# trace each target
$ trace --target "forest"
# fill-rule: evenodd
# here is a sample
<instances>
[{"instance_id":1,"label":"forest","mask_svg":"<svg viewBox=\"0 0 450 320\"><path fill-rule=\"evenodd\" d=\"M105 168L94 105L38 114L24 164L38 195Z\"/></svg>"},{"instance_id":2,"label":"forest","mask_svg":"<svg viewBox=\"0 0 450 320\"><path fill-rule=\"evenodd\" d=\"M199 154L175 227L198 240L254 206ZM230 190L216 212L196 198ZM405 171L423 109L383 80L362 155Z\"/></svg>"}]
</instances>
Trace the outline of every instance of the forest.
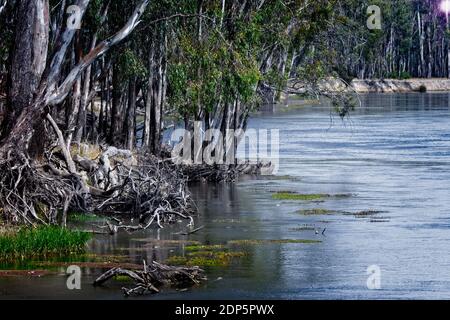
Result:
<instances>
[{"instance_id":1,"label":"forest","mask_svg":"<svg viewBox=\"0 0 450 320\"><path fill-rule=\"evenodd\" d=\"M352 97L323 90L317 83L332 76L348 81L354 78L448 77L450 70L450 49L445 16L438 8L439 2L430 0L316 0L243 0L130 1L102 0L21 0L1 0L0 5L0 207L1 219L10 223L41 224L66 224L67 213L74 210L115 214L127 213L139 216L139 225L119 226L126 229L149 227L153 223L162 224L181 217L192 222L189 214L193 209L187 189L187 182L199 178L219 180L235 176L241 168L234 166L177 166L167 160L170 152L163 139L166 130L180 125L189 130L198 122L204 130L214 128L225 134L228 129L245 130L251 114L263 104L276 102L283 93L297 93L306 96L324 96L331 99L339 115L344 116L353 108ZM382 29L370 30L366 25L368 5L378 5L381 9ZM291 89L292 83L302 84Z\"/></svg>"}]
</instances>

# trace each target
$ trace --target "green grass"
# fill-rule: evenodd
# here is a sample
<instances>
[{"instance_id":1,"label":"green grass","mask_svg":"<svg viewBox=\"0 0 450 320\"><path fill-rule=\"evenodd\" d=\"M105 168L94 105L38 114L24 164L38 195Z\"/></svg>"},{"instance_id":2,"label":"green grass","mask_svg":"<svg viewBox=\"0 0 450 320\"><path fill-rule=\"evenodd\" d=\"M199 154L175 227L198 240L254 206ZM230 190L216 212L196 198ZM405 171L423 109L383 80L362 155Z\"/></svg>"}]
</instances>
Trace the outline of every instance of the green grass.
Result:
<instances>
[{"instance_id":1,"label":"green grass","mask_svg":"<svg viewBox=\"0 0 450 320\"><path fill-rule=\"evenodd\" d=\"M21 258L23 259L27 258L42 257L53 255L68 255L84 252L86 242L90 239L91 235L85 232L76 231L54 226L41 226L37 228L24 228L14 233L7 233L0 236L0 260L4 260Z\"/></svg>"}]
</instances>

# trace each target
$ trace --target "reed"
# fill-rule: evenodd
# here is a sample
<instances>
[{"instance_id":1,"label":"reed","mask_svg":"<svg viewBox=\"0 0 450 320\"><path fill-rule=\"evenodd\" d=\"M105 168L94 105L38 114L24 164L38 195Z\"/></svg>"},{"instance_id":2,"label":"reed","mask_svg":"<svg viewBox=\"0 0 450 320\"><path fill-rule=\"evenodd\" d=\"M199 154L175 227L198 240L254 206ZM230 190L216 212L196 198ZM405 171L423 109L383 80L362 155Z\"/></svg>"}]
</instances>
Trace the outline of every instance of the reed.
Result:
<instances>
[{"instance_id":1,"label":"reed","mask_svg":"<svg viewBox=\"0 0 450 320\"><path fill-rule=\"evenodd\" d=\"M53 226L41 226L37 228L23 228L13 233L5 233L0 236L0 260L33 258L40 257L44 257L54 255L69 255L84 252L86 243L92 237L89 233L78 231L74 231L64 228Z\"/></svg>"}]
</instances>

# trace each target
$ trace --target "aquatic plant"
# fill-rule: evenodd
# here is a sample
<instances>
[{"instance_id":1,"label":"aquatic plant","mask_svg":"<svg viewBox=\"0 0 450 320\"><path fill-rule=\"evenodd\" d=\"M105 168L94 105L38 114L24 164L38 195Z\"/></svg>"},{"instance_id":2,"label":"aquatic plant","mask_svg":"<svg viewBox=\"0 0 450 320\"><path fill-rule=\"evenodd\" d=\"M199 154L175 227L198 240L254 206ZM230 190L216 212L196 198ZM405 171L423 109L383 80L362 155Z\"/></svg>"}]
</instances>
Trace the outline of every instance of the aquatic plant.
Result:
<instances>
[{"instance_id":1,"label":"aquatic plant","mask_svg":"<svg viewBox=\"0 0 450 320\"><path fill-rule=\"evenodd\" d=\"M321 199L330 197L330 195L326 194L299 194L291 192L277 192L272 195L273 200L295 200L306 201L319 200Z\"/></svg>"},{"instance_id":2,"label":"aquatic plant","mask_svg":"<svg viewBox=\"0 0 450 320\"><path fill-rule=\"evenodd\" d=\"M368 217L382 213L382 211L372 210L363 210L365 211L361 211L353 213L349 212L350 213L345 213L345 215L352 215L356 217Z\"/></svg>"},{"instance_id":3,"label":"aquatic plant","mask_svg":"<svg viewBox=\"0 0 450 320\"><path fill-rule=\"evenodd\" d=\"M247 254L244 252L239 252L217 251L197 251L195 252L189 253L185 256L173 256L166 260L167 264L175 265L196 266L206 266L213 267L222 266L222 267L230 265L235 259L244 257Z\"/></svg>"},{"instance_id":4,"label":"aquatic plant","mask_svg":"<svg viewBox=\"0 0 450 320\"><path fill-rule=\"evenodd\" d=\"M320 209L317 208L313 209L306 209L298 210L296 213L307 216L312 215L326 215L335 214L336 212L336 211L325 209Z\"/></svg>"},{"instance_id":5,"label":"aquatic plant","mask_svg":"<svg viewBox=\"0 0 450 320\"><path fill-rule=\"evenodd\" d=\"M225 248L225 246L220 244L216 245L196 245L186 246L185 249L187 251L209 251L220 250L224 250Z\"/></svg>"},{"instance_id":6,"label":"aquatic plant","mask_svg":"<svg viewBox=\"0 0 450 320\"><path fill-rule=\"evenodd\" d=\"M286 244L290 243L305 244L310 244L321 243L321 241L320 240L298 239L277 239L275 240L232 240L227 243L230 245L235 245L239 246L246 245L254 245L273 244Z\"/></svg>"},{"instance_id":7,"label":"aquatic plant","mask_svg":"<svg viewBox=\"0 0 450 320\"><path fill-rule=\"evenodd\" d=\"M335 195L327 194L301 194L289 191L280 191L273 194L272 193L272 198L275 200L291 200L308 201L321 200L327 198L333 198L338 199L351 197L353 195L349 194L333 194Z\"/></svg>"},{"instance_id":8,"label":"aquatic plant","mask_svg":"<svg viewBox=\"0 0 450 320\"><path fill-rule=\"evenodd\" d=\"M89 233L78 231L74 231L64 228L53 226L41 226L37 228L23 228L14 233L9 233L0 235L0 260L4 260L20 258L29 258L53 255L62 255L80 253L84 251L86 242L90 239L91 235Z\"/></svg>"}]
</instances>

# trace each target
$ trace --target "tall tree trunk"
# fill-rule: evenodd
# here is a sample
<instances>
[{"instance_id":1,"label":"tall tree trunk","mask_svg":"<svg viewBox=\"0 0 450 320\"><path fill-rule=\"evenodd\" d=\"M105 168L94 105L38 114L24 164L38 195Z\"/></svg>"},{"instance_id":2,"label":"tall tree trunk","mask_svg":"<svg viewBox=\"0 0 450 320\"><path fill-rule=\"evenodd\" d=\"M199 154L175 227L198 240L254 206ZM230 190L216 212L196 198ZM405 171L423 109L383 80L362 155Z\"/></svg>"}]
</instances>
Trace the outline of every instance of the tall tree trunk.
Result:
<instances>
[{"instance_id":1,"label":"tall tree trunk","mask_svg":"<svg viewBox=\"0 0 450 320\"><path fill-rule=\"evenodd\" d=\"M19 116L32 102L41 80L42 75L46 66L49 37L49 5L48 0L23 0L18 3L17 8L17 20L15 46L12 54L9 84L9 90L7 100L7 116L3 124L2 140L6 138L11 132L16 123ZM43 131L43 121L34 122L37 130Z\"/></svg>"},{"instance_id":2,"label":"tall tree trunk","mask_svg":"<svg viewBox=\"0 0 450 320\"><path fill-rule=\"evenodd\" d=\"M150 47L150 50L148 62L148 68L150 71L150 75L148 81L147 90L147 94L145 102L145 113L144 126L143 143L143 147L147 149L151 149L151 112L152 108L153 86L153 68L155 55L154 44L153 42Z\"/></svg>"},{"instance_id":3,"label":"tall tree trunk","mask_svg":"<svg viewBox=\"0 0 450 320\"><path fill-rule=\"evenodd\" d=\"M136 79L132 78L129 82L128 99L128 105L125 125L126 143L125 145L128 150L133 150L135 146L135 118L137 94L136 89Z\"/></svg>"},{"instance_id":4,"label":"tall tree trunk","mask_svg":"<svg viewBox=\"0 0 450 320\"><path fill-rule=\"evenodd\" d=\"M116 65L113 70L112 85L112 101L111 120L111 124L109 140L110 144L120 144L123 140L121 134L122 133L121 126L123 122L122 101L122 92L120 80L119 71Z\"/></svg>"}]
</instances>

